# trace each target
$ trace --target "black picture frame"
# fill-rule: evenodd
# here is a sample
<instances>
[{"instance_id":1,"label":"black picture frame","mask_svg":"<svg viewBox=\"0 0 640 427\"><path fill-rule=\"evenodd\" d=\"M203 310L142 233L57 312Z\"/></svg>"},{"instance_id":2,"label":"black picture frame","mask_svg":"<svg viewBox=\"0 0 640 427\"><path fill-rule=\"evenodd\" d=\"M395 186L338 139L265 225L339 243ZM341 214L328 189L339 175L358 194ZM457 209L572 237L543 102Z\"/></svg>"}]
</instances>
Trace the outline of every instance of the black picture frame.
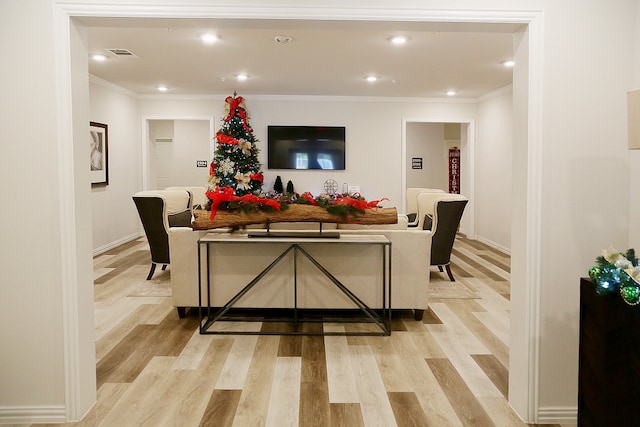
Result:
<instances>
[{"instance_id":1,"label":"black picture frame","mask_svg":"<svg viewBox=\"0 0 640 427\"><path fill-rule=\"evenodd\" d=\"M91 180L91 186L104 186L108 185L109 178L108 169L108 125L106 124L95 122L90 122L89 137L90 156L89 156Z\"/></svg>"}]
</instances>

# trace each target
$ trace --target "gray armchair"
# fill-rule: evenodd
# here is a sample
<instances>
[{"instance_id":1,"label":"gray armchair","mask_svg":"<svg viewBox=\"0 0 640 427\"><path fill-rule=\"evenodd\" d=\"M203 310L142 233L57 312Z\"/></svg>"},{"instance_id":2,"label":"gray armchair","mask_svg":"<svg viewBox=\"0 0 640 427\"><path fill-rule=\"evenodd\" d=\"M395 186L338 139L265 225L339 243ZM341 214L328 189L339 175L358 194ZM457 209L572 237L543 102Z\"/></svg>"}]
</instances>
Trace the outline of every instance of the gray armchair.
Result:
<instances>
[{"instance_id":1,"label":"gray armchair","mask_svg":"<svg viewBox=\"0 0 640 427\"><path fill-rule=\"evenodd\" d=\"M139 214L150 248L152 265L146 280L151 279L158 264L162 264L163 271L170 262L169 249L168 230L170 226L190 226L191 220L191 203L192 197L190 192L185 190L157 190L139 192L133 195L133 199Z\"/></svg>"},{"instance_id":2,"label":"gray armchair","mask_svg":"<svg viewBox=\"0 0 640 427\"><path fill-rule=\"evenodd\" d=\"M420 226L424 229L430 229L432 233L431 258L430 265L438 267L441 273L445 267L450 281L455 281L454 277L451 271L450 264L451 253L455 239L464 210L468 202L467 198L463 196L455 194L443 194L437 195L426 193L418 194L418 213L424 217L419 218L420 222Z\"/></svg>"}]
</instances>

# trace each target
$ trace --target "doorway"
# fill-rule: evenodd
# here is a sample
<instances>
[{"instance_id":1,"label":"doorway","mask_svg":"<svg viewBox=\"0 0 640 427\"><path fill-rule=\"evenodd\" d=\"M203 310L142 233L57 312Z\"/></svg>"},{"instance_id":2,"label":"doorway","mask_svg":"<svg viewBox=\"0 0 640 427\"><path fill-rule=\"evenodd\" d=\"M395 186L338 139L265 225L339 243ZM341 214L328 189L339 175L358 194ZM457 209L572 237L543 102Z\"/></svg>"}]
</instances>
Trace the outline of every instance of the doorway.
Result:
<instances>
[{"instance_id":1,"label":"doorway","mask_svg":"<svg viewBox=\"0 0 640 427\"><path fill-rule=\"evenodd\" d=\"M542 148L541 138L543 34L541 12L523 10L491 12L482 11L465 11L465 21L479 23L510 22L528 27L518 36L516 60L520 65L518 73L514 72L514 85L519 87L514 96L514 138L518 143L518 152L514 154L514 185L523 194L518 204L514 203L514 229L523 230L513 240L512 254L514 291L512 313L511 348L518 350L510 355L510 403L526 421L535 419L538 407L536 388L539 338L535 333L540 323L539 305L541 237L541 225L538 213L541 205L540 187ZM77 316L80 307L91 305L80 291L80 283L90 279L86 265L76 265L75 247L86 247L89 237L76 232L80 227L73 215L61 220L60 232L63 237L61 258L64 271L73 272L64 283L65 308L63 314L65 345L65 381L77 385L68 389L66 405L70 419L78 418L82 410L82 390L87 388L86 371L82 370L82 352L77 349L87 337L84 319ZM327 19L355 20L380 19L379 11L370 9L331 10L314 10L291 7L257 11L241 6L221 8L201 6L197 12L203 18L245 17L278 18L288 13L299 18L320 20ZM150 18L166 17L176 12L176 6L153 7L153 13L144 10L136 15L128 7L98 6L67 9L55 4L56 52L69 52L69 17L95 15L99 13L114 14L123 17L143 16ZM84 135L84 120L74 120L71 105L72 89L61 90L59 97L62 113L59 119L59 134L69 136L78 130L78 135ZM461 15L447 11L396 9L394 15L397 20L415 21L420 19L443 22L459 22ZM81 179L70 169L61 171L60 197L75 206L75 183ZM86 62L87 52L73 45L71 58L62 58L58 79L64 89L75 84L68 62L79 61L78 52L82 52ZM65 155L72 155L74 151L74 138L57 138L59 151ZM406 170L402 167L402 188L406 190ZM148 174L143 173L143 188L149 188ZM194 10L184 6L185 13L194 14ZM71 30L76 31L77 27L71 22ZM149 156L143 149L143 160ZM403 159L407 160L405 145ZM404 207L405 202L403 190L402 201Z\"/></svg>"},{"instance_id":2,"label":"doorway","mask_svg":"<svg viewBox=\"0 0 640 427\"><path fill-rule=\"evenodd\" d=\"M213 117L201 118L144 118L144 135L142 139L142 155L143 190L162 189L174 186L201 186L206 187L209 171L208 167L212 157L215 146L213 139Z\"/></svg>"},{"instance_id":3,"label":"doorway","mask_svg":"<svg viewBox=\"0 0 640 427\"><path fill-rule=\"evenodd\" d=\"M460 228L470 240L475 238L475 233L473 185L474 165L473 150L475 139L473 131L474 127L474 120L461 118L444 121L442 120L425 118L423 119L406 119L403 123L402 149L403 153L402 160L403 185L402 190L402 206L406 211L406 189L414 187L436 188L449 192L448 177L448 150L456 146L460 151L460 193L470 199L460 224ZM414 169L414 164L420 164L422 169ZM413 161L420 158L419 162Z\"/></svg>"}]
</instances>

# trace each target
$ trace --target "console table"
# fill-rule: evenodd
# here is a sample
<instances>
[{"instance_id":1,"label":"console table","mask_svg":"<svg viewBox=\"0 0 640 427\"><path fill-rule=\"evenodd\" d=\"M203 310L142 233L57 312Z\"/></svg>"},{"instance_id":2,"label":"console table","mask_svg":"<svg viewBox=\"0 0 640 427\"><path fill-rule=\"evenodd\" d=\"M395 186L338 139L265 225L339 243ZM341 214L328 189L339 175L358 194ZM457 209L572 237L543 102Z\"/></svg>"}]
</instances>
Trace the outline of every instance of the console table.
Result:
<instances>
[{"instance_id":1,"label":"console table","mask_svg":"<svg viewBox=\"0 0 640 427\"><path fill-rule=\"evenodd\" d=\"M198 240L199 302L200 334L260 334L283 335L391 335L391 243L384 235L342 235L338 238L307 237L304 232L298 235L294 232L287 236L275 237L250 237L246 234L226 233L209 233ZM290 307L284 307L292 310L293 315L276 321L294 323L293 331L246 331L210 330L211 325L219 321L269 321L265 319L232 316L228 314L230 309L252 289L261 285L261 279L287 256L293 257L291 284L293 288L293 300ZM382 307L370 308L329 270L332 266L324 266L307 251L314 245L330 245L353 246L353 251L358 251L358 246L365 245L379 246L382 266L382 279L381 283ZM211 293L220 284L211 283L211 271L216 268L214 258L209 256L209 248L215 245L229 245L232 244L264 246L264 251L285 247L285 251L274 251L274 260L221 307L213 308L211 302ZM307 259L343 294L350 300L361 315L356 318L343 316L329 319L304 319L299 316L298 293L298 258L301 256ZM369 323L375 324L378 328L374 331L317 332L299 331L299 323L314 322L336 322ZM203 296L203 289L206 289L206 296Z\"/></svg>"}]
</instances>

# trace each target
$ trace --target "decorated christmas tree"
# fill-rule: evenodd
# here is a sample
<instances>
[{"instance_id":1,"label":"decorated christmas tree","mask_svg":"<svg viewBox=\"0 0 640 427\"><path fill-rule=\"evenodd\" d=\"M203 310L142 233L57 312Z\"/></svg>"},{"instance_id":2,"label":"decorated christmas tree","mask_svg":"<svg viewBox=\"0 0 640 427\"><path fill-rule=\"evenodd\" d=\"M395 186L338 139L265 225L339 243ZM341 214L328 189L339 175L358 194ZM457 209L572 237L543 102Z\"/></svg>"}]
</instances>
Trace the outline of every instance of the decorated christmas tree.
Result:
<instances>
[{"instance_id":1,"label":"decorated christmas tree","mask_svg":"<svg viewBox=\"0 0 640 427\"><path fill-rule=\"evenodd\" d=\"M229 96L225 100L225 116L222 126L216 134L217 144L210 167L210 174L208 182L209 191L218 192L223 191L228 194L232 190L237 197L249 194L260 194L264 179L261 169L261 165L258 160L258 150L256 146L257 140L249 123L249 116L243 98L234 92L233 97Z\"/></svg>"}]
</instances>

